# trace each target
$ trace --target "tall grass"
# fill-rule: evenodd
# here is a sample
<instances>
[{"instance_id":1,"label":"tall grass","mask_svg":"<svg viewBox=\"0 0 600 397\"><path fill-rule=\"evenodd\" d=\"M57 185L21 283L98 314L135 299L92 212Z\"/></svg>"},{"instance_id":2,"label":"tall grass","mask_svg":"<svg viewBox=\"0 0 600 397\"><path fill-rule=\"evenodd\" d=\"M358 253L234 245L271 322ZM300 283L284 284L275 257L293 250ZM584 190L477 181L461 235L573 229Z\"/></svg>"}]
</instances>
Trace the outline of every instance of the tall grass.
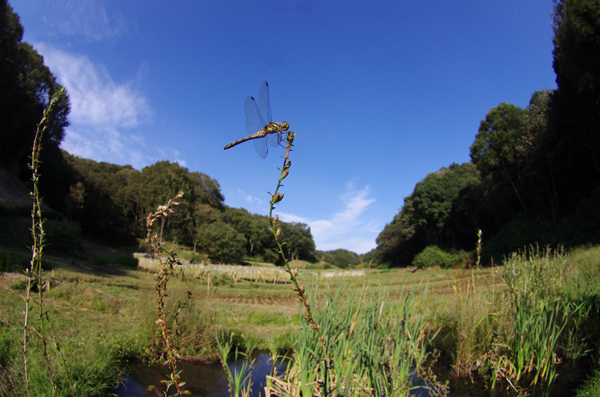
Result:
<instances>
[{"instance_id":1,"label":"tall grass","mask_svg":"<svg viewBox=\"0 0 600 397\"><path fill-rule=\"evenodd\" d=\"M498 346L506 349L506 353L497 363L497 373L506 379L514 389L533 388L542 383L542 394L549 394L557 375L557 366L566 358L574 358L574 351L582 353L585 336L576 331L589 312L589 301L574 302L565 292L571 290L573 277L566 277L570 265L567 257L562 250L541 249L535 246L521 252L512 254L505 262L503 277L507 287L505 302L509 304L508 314L512 325L506 336L506 343ZM571 331L565 334L566 325L573 327Z\"/></svg>"},{"instance_id":2,"label":"tall grass","mask_svg":"<svg viewBox=\"0 0 600 397\"><path fill-rule=\"evenodd\" d=\"M339 396L359 395L392 396L406 396L413 389L419 387L430 389L430 395L436 395L432 383L419 386L412 386L417 375L428 379L426 368L428 341L426 316L418 312L419 302L426 300L427 286L420 298L413 293L401 293L393 298L389 292L382 289L375 295L369 294L366 287L362 295L357 296L350 291L340 288L335 294L326 296L314 311L314 320L320 324L322 332L328 338L325 350L318 336L305 316L294 349L292 366L284 378L277 382L273 382L267 395L278 396L323 396L319 380L325 354L329 354L331 387L327 394ZM446 388L436 385L443 395Z\"/></svg>"}]
</instances>

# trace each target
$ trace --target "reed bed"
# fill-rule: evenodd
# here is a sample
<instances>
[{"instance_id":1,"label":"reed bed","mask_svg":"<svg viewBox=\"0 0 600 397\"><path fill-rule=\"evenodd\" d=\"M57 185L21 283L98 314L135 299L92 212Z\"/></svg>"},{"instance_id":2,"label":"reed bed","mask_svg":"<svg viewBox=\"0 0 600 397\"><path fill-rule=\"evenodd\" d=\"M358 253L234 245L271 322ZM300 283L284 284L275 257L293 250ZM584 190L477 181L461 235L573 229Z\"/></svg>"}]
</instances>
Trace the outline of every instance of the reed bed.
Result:
<instances>
[{"instance_id":1,"label":"reed bed","mask_svg":"<svg viewBox=\"0 0 600 397\"><path fill-rule=\"evenodd\" d=\"M314 312L314 316L327 340L325 351L309 322L304 318L296 340L293 355L293 365L283 377L269 377L265 396L320 396L324 395L347 396L361 395L388 396L407 396L413 388L428 388L430 395L438 395L434 391L444 391L446 387L437 383L427 370L428 340L426 316L417 309L427 296L427 287L419 297L414 292L402 293L392 299L388 290L381 289L375 294L369 294L366 286L362 294L349 299L342 287L334 294L327 294ZM413 386L418 377L428 379L429 383ZM325 353L330 355L326 361Z\"/></svg>"}]
</instances>

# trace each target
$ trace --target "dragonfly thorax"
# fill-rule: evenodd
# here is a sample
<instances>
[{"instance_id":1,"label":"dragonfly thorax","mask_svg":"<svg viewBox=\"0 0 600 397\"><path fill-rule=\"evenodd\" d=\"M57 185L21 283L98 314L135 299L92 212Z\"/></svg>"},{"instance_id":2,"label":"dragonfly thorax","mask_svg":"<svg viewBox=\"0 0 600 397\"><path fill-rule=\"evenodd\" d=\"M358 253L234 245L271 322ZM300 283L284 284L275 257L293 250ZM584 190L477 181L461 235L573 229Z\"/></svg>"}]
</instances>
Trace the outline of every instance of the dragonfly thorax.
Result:
<instances>
[{"instance_id":1,"label":"dragonfly thorax","mask_svg":"<svg viewBox=\"0 0 600 397\"><path fill-rule=\"evenodd\" d=\"M287 131L289 128L289 124L285 121L280 124L274 122L270 122L265 126L264 130L265 130L267 134L271 133Z\"/></svg>"}]
</instances>

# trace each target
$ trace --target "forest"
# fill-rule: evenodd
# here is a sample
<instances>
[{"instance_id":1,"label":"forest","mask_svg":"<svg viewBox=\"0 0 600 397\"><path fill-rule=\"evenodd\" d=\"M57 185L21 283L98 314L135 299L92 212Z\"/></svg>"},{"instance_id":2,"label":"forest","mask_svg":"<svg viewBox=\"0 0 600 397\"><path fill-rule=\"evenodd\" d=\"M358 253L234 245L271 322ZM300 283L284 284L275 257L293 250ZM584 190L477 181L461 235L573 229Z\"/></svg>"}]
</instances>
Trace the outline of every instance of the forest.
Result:
<instances>
[{"instance_id":1,"label":"forest","mask_svg":"<svg viewBox=\"0 0 600 397\"><path fill-rule=\"evenodd\" d=\"M600 121L600 12L594 1L579 1L567 7L559 1L553 15L554 43L554 64L558 89L542 89L532 94L530 104L524 108L502 102L484 116L470 148L471 161L464 164L452 164L424 177L398 207L402 209L378 235L376 249L361 256L346 250L317 252L308 224L283 223L290 257L311 262L322 261L338 267L346 267L364 263L392 267L441 265L447 267L473 257L479 229L483 235L483 262L487 263L530 244L575 246L599 241L600 207L600 137L598 133ZM143 236L146 215L181 190L186 194L179 212L161 226L161 238L186 246L198 255L197 260L215 263L243 263L244 258L254 258L273 263L279 261L267 231L268 218L225 205L218 181L207 175L165 160L137 170L128 165L110 164L77 157L60 149L68 122L70 107L68 95L63 97L51 116L51 123L43 141L41 191L49 211L49 239L57 241L53 248L78 253L81 236L110 244L132 243ZM23 29L18 16L6 2L2 0L0 12L3 23L0 35L0 166L8 173L28 183L28 159L35 128L50 97L61 88L38 52L28 43L22 41ZM8 245L16 242L10 232L29 211L2 205L4 231L0 236Z\"/></svg>"}]
</instances>

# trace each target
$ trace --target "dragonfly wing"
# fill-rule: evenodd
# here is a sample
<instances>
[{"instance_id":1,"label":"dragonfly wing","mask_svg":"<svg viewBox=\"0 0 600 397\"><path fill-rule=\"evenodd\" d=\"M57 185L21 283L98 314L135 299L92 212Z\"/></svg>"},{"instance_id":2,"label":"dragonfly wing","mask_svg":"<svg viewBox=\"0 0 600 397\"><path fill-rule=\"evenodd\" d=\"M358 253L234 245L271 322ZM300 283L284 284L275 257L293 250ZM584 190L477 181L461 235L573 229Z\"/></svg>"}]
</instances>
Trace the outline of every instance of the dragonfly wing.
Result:
<instances>
[{"instance_id":1,"label":"dragonfly wing","mask_svg":"<svg viewBox=\"0 0 600 397\"><path fill-rule=\"evenodd\" d=\"M259 156L263 159L265 159L267 155L268 152L267 139L266 137L262 137L260 138L254 139L254 144L255 150Z\"/></svg>"},{"instance_id":2,"label":"dragonfly wing","mask_svg":"<svg viewBox=\"0 0 600 397\"><path fill-rule=\"evenodd\" d=\"M280 146L280 144L282 140L282 134L281 132L277 132L277 133L268 134L268 142L271 146L275 147Z\"/></svg>"},{"instance_id":3,"label":"dragonfly wing","mask_svg":"<svg viewBox=\"0 0 600 397\"><path fill-rule=\"evenodd\" d=\"M257 104L253 97L249 96L245 99L245 104L246 126L248 131L253 134L265 127L266 123L259 112Z\"/></svg>"},{"instance_id":4,"label":"dragonfly wing","mask_svg":"<svg viewBox=\"0 0 600 397\"><path fill-rule=\"evenodd\" d=\"M269 97L269 92L268 85L267 81L263 81L260 86L258 100L258 107L261 115L264 121L266 122L265 125L272 121L272 118Z\"/></svg>"}]
</instances>

